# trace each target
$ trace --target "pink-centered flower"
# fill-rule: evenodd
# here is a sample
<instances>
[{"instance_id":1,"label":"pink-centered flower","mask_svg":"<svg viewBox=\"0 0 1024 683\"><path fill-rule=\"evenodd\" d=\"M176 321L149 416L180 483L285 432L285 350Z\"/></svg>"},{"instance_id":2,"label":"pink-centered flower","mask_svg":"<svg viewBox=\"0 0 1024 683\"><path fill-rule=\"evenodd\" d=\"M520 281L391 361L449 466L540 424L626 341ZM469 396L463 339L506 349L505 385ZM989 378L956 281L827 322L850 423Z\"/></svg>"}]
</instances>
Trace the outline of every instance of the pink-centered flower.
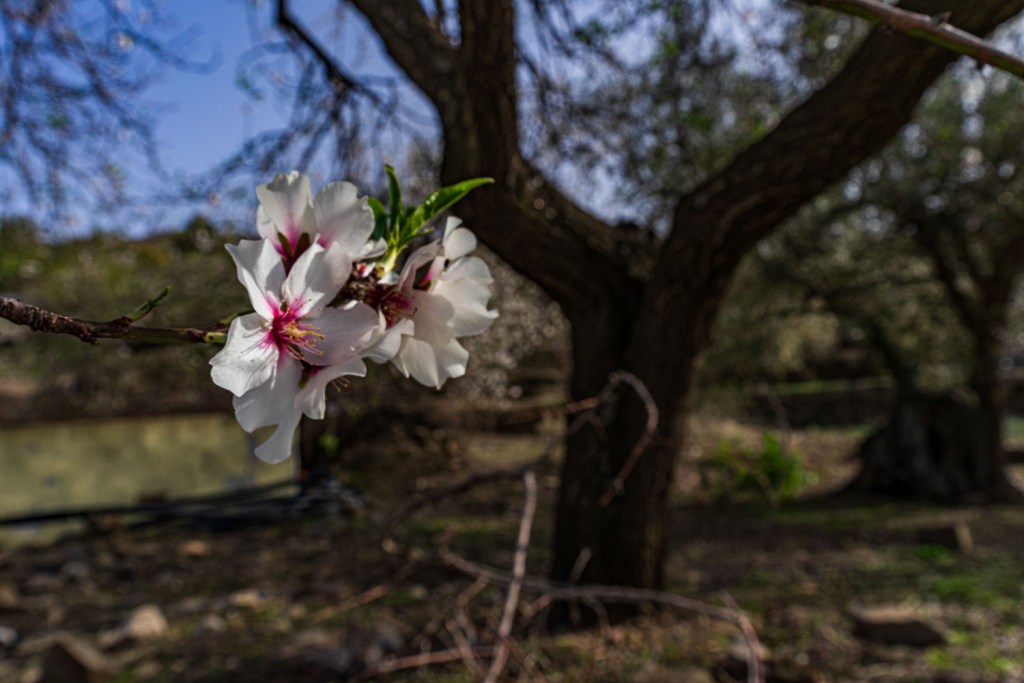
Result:
<instances>
[{"instance_id":1,"label":"pink-centered flower","mask_svg":"<svg viewBox=\"0 0 1024 683\"><path fill-rule=\"evenodd\" d=\"M288 273L275 247L269 240L245 241L227 247L236 264L239 279L246 288L254 312L232 320L224 348L211 359L213 382L233 393L236 416L244 430L251 432L260 427L277 426L274 434L256 449L257 456L270 463L280 462L290 455L294 432L302 413L318 419L324 416L325 390L330 382L344 375L365 375L366 370L359 352L374 340L380 328L379 314L364 304L354 303L342 308L328 308L348 278L352 263L342 258L342 247L334 243L326 248L315 242L297 258Z\"/></svg>"},{"instance_id":2,"label":"pink-centered flower","mask_svg":"<svg viewBox=\"0 0 1024 683\"><path fill-rule=\"evenodd\" d=\"M370 241L374 227L374 220L365 197L359 197L355 186L347 182L333 182L324 187L312 199L309 176L292 170L289 174L277 174L271 182L256 187L260 204L257 211L257 228L260 235L272 242L288 268L315 242L326 248L333 244L339 245L344 258L350 262L378 254L380 246Z\"/></svg>"},{"instance_id":3,"label":"pink-centered flower","mask_svg":"<svg viewBox=\"0 0 1024 683\"><path fill-rule=\"evenodd\" d=\"M448 219L442 241L428 244L412 253L406 262L396 284L390 289L377 294L382 304L378 306L391 328L389 335L400 335L400 344L392 362L406 377L410 376L425 385L440 388L447 379L464 375L469 354L457 339L482 333L492 324L498 313L487 308L492 280L488 267L481 259L467 255L476 248L476 239L470 230L462 227L459 219L453 217Z\"/></svg>"}]
</instances>

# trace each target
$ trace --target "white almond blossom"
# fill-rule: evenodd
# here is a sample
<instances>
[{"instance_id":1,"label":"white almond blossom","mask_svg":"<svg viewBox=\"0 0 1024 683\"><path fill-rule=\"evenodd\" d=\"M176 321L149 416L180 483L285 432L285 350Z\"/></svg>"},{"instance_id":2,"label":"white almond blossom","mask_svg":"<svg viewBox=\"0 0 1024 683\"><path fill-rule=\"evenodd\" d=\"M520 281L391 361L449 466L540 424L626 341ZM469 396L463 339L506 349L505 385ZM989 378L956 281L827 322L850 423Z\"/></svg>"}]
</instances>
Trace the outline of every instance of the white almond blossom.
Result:
<instances>
[{"instance_id":1,"label":"white almond blossom","mask_svg":"<svg viewBox=\"0 0 1024 683\"><path fill-rule=\"evenodd\" d=\"M312 199L309 176L293 170L290 174L277 174L271 182L256 187L260 204L257 211L257 228L260 235L271 241L289 266L314 242L326 248L332 244L340 245L343 258L350 262L379 254L384 244L370 241L374 228L374 220L365 197L359 197L357 188L349 182L333 182L324 187Z\"/></svg>"},{"instance_id":2,"label":"white almond blossom","mask_svg":"<svg viewBox=\"0 0 1024 683\"><path fill-rule=\"evenodd\" d=\"M482 333L492 324L498 313L487 308L492 278L485 262L478 258L466 256L476 248L476 239L470 230L462 227L459 219L453 217L448 219L442 241L425 245L411 254L404 266L396 286L381 296L383 305L377 307L395 322L405 316L413 322L411 335L407 326L391 331L401 335L400 347L392 362L406 377L410 376L426 386L441 388L447 379L465 375L469 353L457 339Z\"/></svg>"},{"instance_id":3,"label":"white almond blossom","mask_svg":"<svg viewBox=\"0 0 1024 683\"><path fill-rule=\"evenodd\" d=\"M323 418L327 383L344 375L365 375L366 369L360 357L360 349L375 339L380 326L378 313L364 304L353 303L343 308L327 308L350 276L351 266L342 246L332 242L327 248L316 242L306 249L287 272L274 244L265 239L256 241L242 240L238 246L226 246L236 264L240 282L245 286L254 311L232 321L224 348L211 359L213 382L233 393L236 416L243 429L250 432L261 427L278 426L273 435L256 449L256 455L269 463L279 462L289 457L294 433L302 413L314 418Z\"/></svg>"}]
</instances>

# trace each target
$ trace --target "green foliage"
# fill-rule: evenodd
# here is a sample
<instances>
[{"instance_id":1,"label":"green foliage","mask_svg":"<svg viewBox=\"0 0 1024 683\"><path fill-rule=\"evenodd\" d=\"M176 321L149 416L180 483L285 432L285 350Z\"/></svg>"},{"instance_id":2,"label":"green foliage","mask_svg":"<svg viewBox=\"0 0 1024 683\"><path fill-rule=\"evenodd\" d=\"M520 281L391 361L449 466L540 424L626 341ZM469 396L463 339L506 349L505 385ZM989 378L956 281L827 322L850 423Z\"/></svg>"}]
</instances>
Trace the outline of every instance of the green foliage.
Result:
<instances>
[{"instance_id":1,"label":"green foliage","mask_svg":"<svg viewBox=\"0 0 1024 683\"><path fill-rule=\"evenodd\" d=\"M914 556L921 560L930 561L936 561L945 559L951 555L951 551L944 546L932 544L923 544L915 547L913 551Z\"/></svg>"},{"instance_id":2,"label":"green foliage","mask_svg":"<svg viewBox=\"0 0 1024 683\"><path fill-rule=\"evenodd\" d=\"M791 499L812 480L812 475L804 469L798 458L784 448L775 433L765 432L760 450L747 448L734 441L720 441L710 462L702 473L703 485L711 492L716 502L727 503L746 494L754 494L775 507L782 501Z\"/></svg>"},{"instance_id":3,"label":"green foliage","mask_svg":"<svg viewBox=\"0 0 1024 683\"><path fill-rule=\"evenodd\" d=\"M374 215L375 223L374 239L384 239L387 249L380 261L385 272L392 269L399 254L416 238L427 233L441 213L462 199L472 190L483 185L493 183L493 178L478 178L465 181L437 190L426 197L422 203L414 207L403 207L400 184L391 165L385 165L389 182L387 210L379 200L371 198L369 204Z\"/></svg>"}]
</instances>

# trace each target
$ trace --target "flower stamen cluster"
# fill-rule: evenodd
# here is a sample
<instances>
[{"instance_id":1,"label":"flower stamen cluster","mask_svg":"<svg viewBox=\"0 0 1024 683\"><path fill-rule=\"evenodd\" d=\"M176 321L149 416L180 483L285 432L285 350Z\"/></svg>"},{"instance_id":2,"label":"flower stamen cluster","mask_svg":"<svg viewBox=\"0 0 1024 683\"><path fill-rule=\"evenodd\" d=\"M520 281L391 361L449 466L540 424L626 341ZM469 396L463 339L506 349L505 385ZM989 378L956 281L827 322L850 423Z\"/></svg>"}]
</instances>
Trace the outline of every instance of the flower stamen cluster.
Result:
<instances>
[{"instance_id":1,"label":"flower stamen cluster","mask_svg":"<svg viewBox=\"0 0 1024 683\"><path fill-rule=\"evenodd\" d=\"M277 347L279 351L287 353L299 361L304 361L311 356L324 356L324 351L317 349L317 343L326 338L321 329L307 322L296 312L295 307L286 304L281 310L276 310L270 326L270 338Z\"/></svg>"}]
</instances>

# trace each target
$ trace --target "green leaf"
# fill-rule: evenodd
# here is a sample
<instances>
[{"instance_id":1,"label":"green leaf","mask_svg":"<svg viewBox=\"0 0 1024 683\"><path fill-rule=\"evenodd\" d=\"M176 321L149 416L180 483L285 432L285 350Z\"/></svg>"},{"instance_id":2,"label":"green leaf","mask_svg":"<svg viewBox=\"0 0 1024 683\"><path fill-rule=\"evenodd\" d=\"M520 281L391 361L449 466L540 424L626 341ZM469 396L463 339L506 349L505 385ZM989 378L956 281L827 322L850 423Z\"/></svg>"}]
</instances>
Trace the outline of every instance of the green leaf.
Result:
<instances>
[{"instance_id":1,"label":"green leaf","mask_svg":"<svg viewBox=\"0 0 1024 683\"><path fill-rule=\"evenodd\" d=\"M374 216L375 226L373 234L373 239L375 240L383 238L387 230L388 218L388 214L382 203L374 197L369 197L367 201L370 208Z\"/></svg>"},{"instance_id":2,"label":"green leaf","mask_svg":"<svg viewBox=\"0 0 1024 683\"><path fill-rule=\"evenodd\" d=\"M470 192L478 187L495 182L492 178L474 178L438 190L428 196L420 206L416 208L407 221L415 227L418 234L427 228L438 215L462 199Z\"/></svg>"},{"instance_id":3,"label":"green leaf","mask_svg":"<svg viewBox=\"0 0 1024 683\"><path fill-rule=\"evenodd\" d=\"M392 166L385 164L385 168L389 181L389 230L393 232L398 226L400 217L402 217L402 204L400 186Z\"/></svg>"}]
</instances>

